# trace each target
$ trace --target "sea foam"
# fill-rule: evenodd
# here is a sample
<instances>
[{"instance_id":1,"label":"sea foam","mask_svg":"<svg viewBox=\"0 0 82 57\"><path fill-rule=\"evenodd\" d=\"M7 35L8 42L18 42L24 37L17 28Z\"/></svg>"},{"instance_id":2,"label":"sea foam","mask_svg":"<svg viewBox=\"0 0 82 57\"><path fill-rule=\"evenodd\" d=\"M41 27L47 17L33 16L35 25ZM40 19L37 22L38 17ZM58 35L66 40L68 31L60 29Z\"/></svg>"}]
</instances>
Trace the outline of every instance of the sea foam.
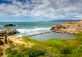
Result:
<instances>
[{"instance_id":1,"label":"sea foam","mask_svg":"<svg viewBox=\"0 0 82 57\"><path fill-rule=\"evenodd\" d=\"M16 30L20 32L19 36L28 36L38 34L48 32L50 31L50 27L46 27L42 28L38 28L28 29L18 29Z\"/></svg>"}]
</instances>

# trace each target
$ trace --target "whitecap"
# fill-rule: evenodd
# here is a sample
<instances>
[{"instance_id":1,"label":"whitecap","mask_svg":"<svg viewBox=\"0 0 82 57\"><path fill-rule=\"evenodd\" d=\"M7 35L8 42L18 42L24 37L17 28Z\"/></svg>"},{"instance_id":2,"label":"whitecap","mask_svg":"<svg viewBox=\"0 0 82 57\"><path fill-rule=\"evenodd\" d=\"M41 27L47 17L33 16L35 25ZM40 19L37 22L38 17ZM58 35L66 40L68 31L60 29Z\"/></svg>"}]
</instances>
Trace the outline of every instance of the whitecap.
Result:
<instances>
[{"instance_id":1,"label":"whitecap","mask_svg":"<svg viewBox=\"0 0 82 57\"><path fill-rule=\"evenodd\" d=\"M50 31L50 27L42 27L44 28L39 28L27 29L18 29L16 30L20 32L20 35L31 35L43 33L48 32Z\"/></svg>"}]
</instances>

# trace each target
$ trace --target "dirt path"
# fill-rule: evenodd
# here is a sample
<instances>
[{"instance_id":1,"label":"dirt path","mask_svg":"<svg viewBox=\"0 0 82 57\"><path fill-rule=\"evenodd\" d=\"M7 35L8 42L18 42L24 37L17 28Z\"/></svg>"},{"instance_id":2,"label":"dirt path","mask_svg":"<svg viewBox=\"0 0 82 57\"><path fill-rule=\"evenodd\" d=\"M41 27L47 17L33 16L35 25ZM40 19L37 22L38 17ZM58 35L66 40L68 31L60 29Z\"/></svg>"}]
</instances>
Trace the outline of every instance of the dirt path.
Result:
<instances>
[{"instance_id":1,"label":"dirt path","mask_svg":"<svg viewBox=\"0 0 82 57\"><path fill-rule=\"evenodd\" d=\"M5 50L9 47L8 44L5 44L1 46L3 54L1 57L7 57L6 53L5 55Z\"/></svg>"},{"instance_id":2,"label":"dirt path","mask_svg":"<svg viewBox=\"0 0 82 57\"><path fill-rule=\"evenodd\" d=\"M13 43L18 44L23 44L27 47L31 47L35 44L28 41L28 43L24 42L22 39L15 36L10 36L9 35L8 40L13 41ZM3 44L5 45L0 46L2 49L3 55L0 57L7 57L6 53L5 55L5 50L10 46L7 44Z\"/></svg>"}]
</instances>

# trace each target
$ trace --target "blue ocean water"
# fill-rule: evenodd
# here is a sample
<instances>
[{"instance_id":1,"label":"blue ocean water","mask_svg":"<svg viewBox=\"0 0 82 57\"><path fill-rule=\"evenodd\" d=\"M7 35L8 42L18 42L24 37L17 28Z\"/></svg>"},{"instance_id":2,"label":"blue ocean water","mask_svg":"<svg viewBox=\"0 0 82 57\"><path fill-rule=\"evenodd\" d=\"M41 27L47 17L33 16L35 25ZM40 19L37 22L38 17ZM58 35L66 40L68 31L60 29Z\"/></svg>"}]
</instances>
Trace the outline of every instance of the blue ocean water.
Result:
<instances>
[{"instance_id":1,"label":"blue ocean water","mask_svg":"<svg viewBox=\"0 0 82 57\"><path fill-rule=\"evenodd\" d=\"M62 22L0 22L0 29L12 28L17 29L29 29L39 27L51 27L52 25L64 23ZM7 24L16 24L18 26L10 27L5 27L3 26Z\"/></svg>"},{"instance_id":2,"label":"blue ocean water","mask_svg":"<svg viewBox=\"0 0 82 57\"><path fill-rule=\"evenodd\" d=\"M56 39L73 39L74 37L74 35L65 33L62 33L50 32L50 28L54 25L61 24L65 22L0 22L0 30L3 29L15 29L21 33L18 34L14 36L20 37L23 36L30 36L31 39L42 40L46 40L55 38ZM5 27L3 26L7 24L14 24L17 26L9 27ZM50 33L45 33L48 32Z\"/></svg>"},{"instance_id":3,"label":"blue ocean water","mask_svg":"<svg viewBox=\"0 0 82 57\"><path fill-rule=\"evenodd\" d=\"M0 22L0 29L17 29L20 33L20 35L27 35L25 36L30 35L32 35L42 33L49 32L51 27L53 26L51 25L62 24L64 22ZM3 26L7 24L15 24L17 26L9 27L5 27Z\"/></svg>"}]
</instances>

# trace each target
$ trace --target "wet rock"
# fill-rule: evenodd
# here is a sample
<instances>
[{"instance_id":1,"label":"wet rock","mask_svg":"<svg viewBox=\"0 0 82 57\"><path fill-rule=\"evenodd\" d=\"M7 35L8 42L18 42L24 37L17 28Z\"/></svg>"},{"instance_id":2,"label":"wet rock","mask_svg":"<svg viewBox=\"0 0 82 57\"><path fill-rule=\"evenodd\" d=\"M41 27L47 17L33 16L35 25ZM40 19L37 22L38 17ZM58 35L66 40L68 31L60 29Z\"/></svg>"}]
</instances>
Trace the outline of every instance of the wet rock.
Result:
<instances>
[{"instance_id":1,"label":"wet rock","mask_svg":"<svg viewBox=\"0 0 82 57\"><path fill-rule=\"evenodd\" d=\"M4 27L15 26L17 25L14 24L8 24L4 25Z\"/></svg>"}]
</instances>

